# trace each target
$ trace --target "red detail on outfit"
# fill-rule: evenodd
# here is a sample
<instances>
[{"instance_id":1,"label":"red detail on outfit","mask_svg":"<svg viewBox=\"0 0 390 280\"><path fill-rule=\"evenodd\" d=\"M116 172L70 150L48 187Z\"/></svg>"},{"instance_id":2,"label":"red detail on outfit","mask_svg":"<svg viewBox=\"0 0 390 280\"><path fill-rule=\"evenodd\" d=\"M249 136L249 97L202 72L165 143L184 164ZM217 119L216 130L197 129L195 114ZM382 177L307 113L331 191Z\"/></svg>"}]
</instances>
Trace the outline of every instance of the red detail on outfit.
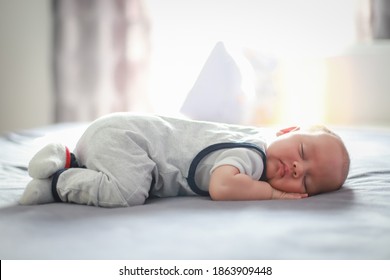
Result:
<instances>
[{"instance_id":1,"label":"red detail on outfit","mask_svg":"<svg viewBox=\"0 0 390 280\"><path fill-rule=\"evenodd\" d=\"M71 162L71 155L69 150L68 147L65 147L66 151L65 150L66 155L65 166L65 168L70 168Z\"/></svg>"}]
</instances>

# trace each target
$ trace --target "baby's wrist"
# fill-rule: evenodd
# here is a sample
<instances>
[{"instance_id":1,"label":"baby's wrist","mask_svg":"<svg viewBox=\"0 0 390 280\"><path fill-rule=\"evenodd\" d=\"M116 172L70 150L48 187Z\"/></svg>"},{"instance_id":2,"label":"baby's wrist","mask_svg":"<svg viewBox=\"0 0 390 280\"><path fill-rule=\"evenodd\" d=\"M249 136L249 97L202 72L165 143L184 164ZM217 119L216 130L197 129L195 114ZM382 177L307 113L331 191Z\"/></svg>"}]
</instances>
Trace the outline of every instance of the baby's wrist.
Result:
<instances>
[{"instance_id":1,"label":"baby's wrist","mask_svg":"<svg viewBox=\"0 0 390 280\"><path fill-rule=\"evenodd\" d=\"M276 190L275 189L271 187L271 198L272 200L276 199Z\"/></svg>"}]
</instances>

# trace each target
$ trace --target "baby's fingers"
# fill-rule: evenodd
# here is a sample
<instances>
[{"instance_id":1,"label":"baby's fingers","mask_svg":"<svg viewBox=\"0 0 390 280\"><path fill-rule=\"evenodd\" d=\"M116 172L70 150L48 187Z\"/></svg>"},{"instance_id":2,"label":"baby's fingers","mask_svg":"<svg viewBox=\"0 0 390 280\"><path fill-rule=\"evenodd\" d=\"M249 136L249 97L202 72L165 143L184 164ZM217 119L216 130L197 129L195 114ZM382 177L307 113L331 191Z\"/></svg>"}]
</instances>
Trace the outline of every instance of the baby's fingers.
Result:
<instances>
[{"instance_id":1,"label":"baby's fingers","mask_svg":"<svg viewBox=\"0 0 390 280\"><path fill-rule=\"evenodd\" d=\"M283 199L300 199L308 197L308 194L307 193L301 194L303 193L285 193L282 198Z\"/></svg>"}]
</instances>

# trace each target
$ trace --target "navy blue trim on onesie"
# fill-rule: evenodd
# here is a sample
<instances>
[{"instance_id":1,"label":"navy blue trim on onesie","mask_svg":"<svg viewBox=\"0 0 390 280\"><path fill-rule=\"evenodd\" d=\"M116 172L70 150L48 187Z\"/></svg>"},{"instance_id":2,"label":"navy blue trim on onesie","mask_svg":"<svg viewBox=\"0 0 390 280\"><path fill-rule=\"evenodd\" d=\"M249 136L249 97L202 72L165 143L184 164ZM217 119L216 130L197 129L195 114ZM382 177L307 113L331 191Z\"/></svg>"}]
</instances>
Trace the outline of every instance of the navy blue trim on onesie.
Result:
<instances>
[{"instance_id":1,"label":"navy blue trim on onesie","mask_svg":"<svg viewBox=\"0 0 390 280\"><path fill-rule=\"evenodd\" d=\"M192 191L197 194L203 196L209 196L209 192L200 189L197 185L195 181L195 175L197 167L201 160L205 158L209 154L215 151L223 149L240 148L248 148L253 149L259 152L262 158L264 169L263 167L263 172L261 177L259 181L266 181L266 155L264 151L258 146L254 144L250 143L237 143L227 142L225 143L219 143L211 145L200 151L195 157L191 163L189 170L187 181Z\"/></svg>"},{"instance_id":2,"label":"navy blue trim on onesie","mask_svg":"<svg viewBox=\"0 0 390 280\"><path fill-rule=\"evenodd\" d=\"M56 202L62 202L62 201L58 194L57 189L57 184L59 177L63 172L67 170L67 168L66 168L58 170L56 173L53 174L51 187L52 189L52 194L55 201Z\"/></svg>"}]
</instances>

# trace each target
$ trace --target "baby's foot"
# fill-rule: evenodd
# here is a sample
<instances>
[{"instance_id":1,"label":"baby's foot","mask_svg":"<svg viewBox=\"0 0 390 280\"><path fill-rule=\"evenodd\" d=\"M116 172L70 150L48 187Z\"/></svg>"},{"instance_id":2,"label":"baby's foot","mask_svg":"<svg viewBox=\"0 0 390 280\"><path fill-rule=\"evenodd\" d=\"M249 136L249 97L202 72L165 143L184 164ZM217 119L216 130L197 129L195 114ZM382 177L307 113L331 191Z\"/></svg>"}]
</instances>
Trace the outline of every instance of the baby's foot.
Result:
<instances>
[{"instance_id":1,"label":"baby's foot","mask_svg":"<svg viewBox=\"0 0 390 280\"><path fill-rule=\"evenodd\" d=\"M70 153L67 147L61 144L53 143L49 144L40 150L31 160L28 167L29 174L32 178L37 179L46 179L50 177L57 171L61 169L70 167L70 162L71 158Z\"/></svg>"},{"instance_id":2,"label":"baby's foot","mask_svg":"<svg viewBox=\"0 0 390 280\"><path fill-rule=\"evenodd\" d=\"M51 186L51 179L46 179L42 180L38 179L33 179L33 180L29 182L20 200L19 201L20 204L25 205L42 204L55 202L55 201L52 195Z\"/></svg>"}]
</instances>

